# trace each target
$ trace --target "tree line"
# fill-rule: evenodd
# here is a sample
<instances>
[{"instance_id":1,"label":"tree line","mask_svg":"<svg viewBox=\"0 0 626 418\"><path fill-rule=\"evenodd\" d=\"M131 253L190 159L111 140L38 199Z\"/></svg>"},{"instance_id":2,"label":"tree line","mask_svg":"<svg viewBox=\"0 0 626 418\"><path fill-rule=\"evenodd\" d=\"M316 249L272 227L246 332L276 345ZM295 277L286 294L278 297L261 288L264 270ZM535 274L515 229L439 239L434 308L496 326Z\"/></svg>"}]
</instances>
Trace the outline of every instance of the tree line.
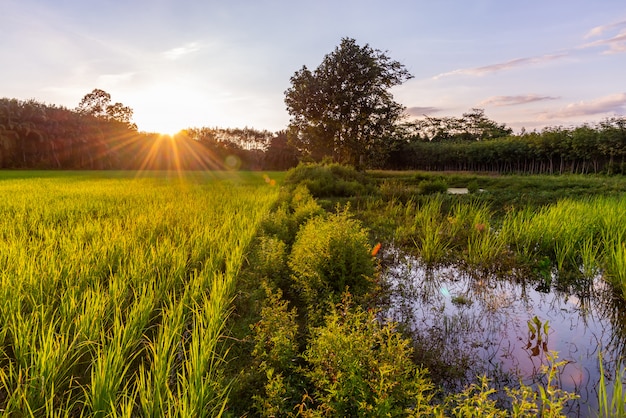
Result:
<instances>
[{"instance_id":1,"label":"tree line","mask_svg":"<svg viewBox=\"0 0 626 418\"><path fill-rule=\"evenodd\" d=\"M113 169L249 169L282 170L295 166L300 161L320 161L326 159L363 169L372 168L396 169L486 171L504 173L552 174L557 173L626 173L626 117L615 116L593 125L588 124L572 128L556 127L514 135L512 129L489 119L483 109L473 109L459 117L425 117L407 123L405 107L394 101L390 89L413 77L402 64L391 59L386 52L357 44L354 39L344 38L336 49L325 56L318 68L312 71L304 66L291 77L291 87L285 91L285 106L291 118L286 130L277 132L262 131L251 128L231 129L202 127L185 129L172 138L157 134L140 132L132 121L133 109L120 103L113 103L108 92L97 89L86 95L74 109L39 103L33 100L0 99L0 168Z\"/></svg>"},{"instance_id":2,"label":"tree line","mask_svg":"<svg viewBox=\"0 0 626 418\"><path fill-rule=\"evenodd\" d=\"M354 39L345 38L335 50L325 56L318 68L311 72L305 65L291 77L291 86L285 93L285 103L291 118L288 131L290 141L295 145L304 157L316 160L326 157L336 162L352 164L360 168L372 168L434 170L459 170L528 173L626 173L626 118L614 117L594 125L585 125L574 128L552 127L541 131L514 135L512 129L487 118L483 109L473 109L459 117L426 117L406 123L405 108L394 101L389 89L412 77L401 63L390 59L386 52L358 45Z\"/></svg>"},{"instance_id":3,"label":"tree line","mask_svg":"<svg viewBox=\"0 0 626 418\"><path fill-rule=\"evenodd\" d=\"M443 170L462 171L483 171L504 173L551 174L577 173L582 174L593 173L626 174L626 117L612 117L593 125L587 124L575 127L551 127L537 131L491 137L482 136L479 131L474 135L453 135L442 139L430 138L419 133L397 142L384 167L390 169L410 169L439 171Z\"/></svg>"},{"instance_id":4,"label":"tree line","mask_svg":"<svg viewBox=\"0 0 626 418\"><path fill-rule=\"evenodd\" d=\"M95 89L84 97L75 109L41 103L34 100L0 99L0 169L139 169L159 170L168 169L198 170L209 169L257 169L280 170L289 168L297 164L296 149L288 144L285 131L275 133L248 128L239 129L208 127L186 129L171 137L153 133L139 132L132 121L133 109L120 103L112 103L110 95L103 90Z\"/></svg>"}]
</instances>

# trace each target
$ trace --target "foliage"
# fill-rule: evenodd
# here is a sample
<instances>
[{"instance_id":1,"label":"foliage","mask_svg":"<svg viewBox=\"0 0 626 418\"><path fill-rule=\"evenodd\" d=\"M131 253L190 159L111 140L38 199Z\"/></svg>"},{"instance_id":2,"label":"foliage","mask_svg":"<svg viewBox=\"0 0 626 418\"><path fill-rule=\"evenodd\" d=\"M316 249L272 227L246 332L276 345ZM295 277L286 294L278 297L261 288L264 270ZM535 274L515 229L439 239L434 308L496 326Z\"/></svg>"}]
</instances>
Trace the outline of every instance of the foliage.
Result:
<instances>
[{"instance_id":1,"label":"foliage","mask_svg":"<svg viewBox=\"0 0 626 418\"><path fill-rule=\"evenodd\" d=\"M425 371L418 368L411 361L411 348L409 340L403 338L394 328L393 324L382 325L377 319L374 312L353 306L349 296L330 311L323 326L314 329L311 341L304 355L309 367L305 373L312 383L312 388L301 405L302 417L341 416L364 417L399 416L420 416L431 411L431 402L434 393Z\"/></svg>"},{"instance_id":2,"label":"foliage","mask_svg":"<svg viewBox=\"0 0 626 418\"><path fill-rule=\"evenodd\" d=\"M275 236L262 235L258 240L254 248L253 259L255 273L261 277L269 280L279 286L284 287L288 280L289 272L287 266L288 247L286 243Z\"/></svg>"},{"instance_id":3,"label":"foliage","mask_svg":"<svg viewBox=\"0 0 626 418\"><path fill-rule=\"evenodd\" d=\"M77 111L82 114L86 114L97 118L101 118L107 120L111 120L126 124L132 129L137 129L136 125L132 124L133 109L118 102L111 105L111 95L108 93L100 89L94 89L93 91L82 98L77 108Z\"/></svg>"},{"instance_id":4,"label":"foliage","mask_svg":"<svg viewBox=\"0 0 626 418\"><path fill-rule=\"evenodd\" d=\"M596 173L617 174L623 173L626 160L626 117L613 117L594 125L584 125L570 128L556 127L548 127L539 132L523 132L517 135L507 134L503 129L493 138L484 137L480 129L461 127L445 118L428 118L419 125L411 138L396 143L396 147L391 153L384 167L392 169L413 169L439 171L461 171L538 174ZM466 137L473 140L459 140Z\"/></svg>"},{"instance_id":5,"label":"foliage","mask_svg":"<svg viewBox=\"0 0 626 418\"><path fill-rule=\"evenodd\" d=\"M299 231L293 245L288 264L292 271L293 287L300 296L310 316L314 315L319 318L327 300L337 302L342 292L348 289L357 296L362 296L371 288L375 267L367 232L357 220L351 218L346 210L328 216L311 218Z\"/></svg>"},{"instance_id":6,"label":"foliage","mask_svg":"<svg viewBox=\"0 0 626 418\"><path fill-rule=\"evenodd\" d=\"M252 326L254 345L252 355L255 360L260 362L259 369L265 376L263 393L253 395L254 405L260 416L268 417L275 416L295 405L295 399L299 394L295 391L299 389L293 380L297 380L296 361L299 354L299 345L297 339L298 329L295 310L288 307L288 303L282 299L282 293L279 289L274 292L266 283L264 287L267 295L261 311L261 319Z\"/></svg>"},{"instance_id":7,"label":"foliage","mask_svg":"<svg viewBox=\"0 0 626 418\"><path fill-rule=\"evenodd\" d=\"M467 141L490 140L497 138L506 137L512 134L512 129L507 127L503 124L499 124L487 118L483 109L474 108L469 112L463 114L461 118L449 117L444 117L440 118L427 116L410 124L413 131L413 135L421 139L435 142L446 141Z\"/></svg>"},{"instance_id":8,"label":"foliage","mask_svg":"<svg viewBox=\"0 0 626 418\"><path fill-rule=\"evenodd\" d=\"M339 46L331 53L325 56L319 67L312 73L305 65L290 78L291 86L285 93L285 102L291 118L289 128L290 138L297 148L317 160L325 156L332 157L334 161L353 165L372 166L383 156L387 148L386 138L394 135L396 124L402 116L403 107L394 101L389 89L412 77L401 63L392 60L382 51L372 49L369 45L359 46L354 39L343 38Z\"/></svg>"},{"instance_id":9,"label":"foliage","mask_svg":"<svg viewBox=\"0 0 626 418\"><path fill-rule=\"evenodd\" d=\"M279 146L286 141L285 133L275 135L270 132L251 129L190 128L180 132L173 137L156 133L137 132L137 128L132 121L132 109L119 103L111 104L111 95L103 90L96 89L84 97L75 110L39 103L33 100L0 99L0 168L122 169L181 170L267 169L288 168L297 163L294 149Z\"/></svg>"},{"instance_id":10,"label":"foliage","mask_svg":"<svg viewBox=\"0 0 626 418\"><path fill-rule=\"evenodd\" d=\"M218 416L226 403L231 383L224 375L226 352L230 343L224 340L225 324L230 312L235 283L246 250L260 222L277 197L277 189L260 182L242 182L242 178L217 179L214 175L168 177L160 174L114 173L40 173L18 172L0 181L0 282L0 365L0 407L7 416L111 416L119 414L153 416Z\"/></svg>"},{"instance_id":11,"label":"foliage","mask_svg":"<svg viewBox=\"0 0 626 418\"><path fill-rule=\"evenodd\" d=\"M347 197L365 195L373 192L374 188L371 180L365 173L357 171L353 167L330 163L312 164L301 163L296 167L289 170L285 176L283 184L290 187L297 185L304 185L311 193L315 198L326 197Z\"/></svg>"},{"instance_id":12,"label":"foliage","mask_svg":"<svg viewBox=\"0 0 626 418\"><path fill-rule=\"evenodd\" d=\"M439 193L444 193L447 191L448 187L447 183L442 179L437 179L433 180L423 180L418 184L417 189L417 193L425 195Z\"/></svg>"}]
</instances>

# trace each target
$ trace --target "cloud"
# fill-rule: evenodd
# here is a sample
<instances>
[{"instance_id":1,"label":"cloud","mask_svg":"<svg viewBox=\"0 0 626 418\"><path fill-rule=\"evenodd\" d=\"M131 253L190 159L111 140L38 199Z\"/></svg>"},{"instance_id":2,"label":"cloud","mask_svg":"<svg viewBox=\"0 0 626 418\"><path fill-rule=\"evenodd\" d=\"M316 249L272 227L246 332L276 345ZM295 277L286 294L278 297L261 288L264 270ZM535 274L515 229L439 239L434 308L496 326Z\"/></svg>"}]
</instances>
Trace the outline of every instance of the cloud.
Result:
<instances>
[{"instance_id":1,"label":"cloud","mask_svg":"<svg viewBox=\"0 0 626 418\"><path fill-rule=\"evenodd\" d=\"M197 42L191 42L179 47L173 48L169 50L163 52L162 55L166 58L172 60L176 60L181 58L186 55L188 55L199 50L200 50L200 44Z\"/></svg>"},{"instance_id":2,"label":"cloud","mask_svg":"<svg viewBox=\"0 0 626 418\"><path fill-rule=\"evenodd\" d=\"M560 53L558 54L549 54L540 56L515 59L500 63L479 67L459 69L444 73L439 74L432 78L436 80L443 77L457 75L464 75L481 76L492 73L526 66L544 63L560 59L568 55L568 53Z\"/></svg>"},{"instance_id":3,"label":"cloud","mask_svg":"<svg viewBox=\"0 0 626 418\"><path fill-rule=\"evenodd\" d=\"M555 112L550 113L546 112L540 115L540 119L545 120L563 118L569 118L583 116L588 116L607 113L623 113L626 109L626 93L618 93L587 101L581 101L576 103L572 103L561 109Z\"/></svg>"},{"instance_id":4,"label":"cloud","mask_svg":"<svg viewBox=\"0 0 626 418\"><path fill-rule=\"evenodd\" d=\"M626 27L626 20L614 23L595 27L588 32L583 38L587 39L595 37L602 35L605 32L613 29L622 27Z\"/></svg>"},{"instance_id":5,"label":"cloud","mask_svg":"<svg viewBox=\"0 0 626 418\"><path fill-rule=\"evenodd\" d=\"M442 109L434 107L425 107L413 106L415 107L410 107L406 109L407 114L410 116L422 116L428 114L437 113L441 111L442 111Z\"/></svg>"},{"instance_id":6,"label":"cloud","mask_svg":"<svg viewBox=\"0 0 626 418\"><path fill-rule=\"evenodd\" d=\"M626 20L615 23L599 26L592 29L585 35L584 39L595 38L600 36L607 32L612 32L610 36L583 44L580 48L591 48L595 47L608 46L609 48L603 51L603 54L609 54L622 53L626 52Z\"/></svg>"},{"instance_id":7,"label":"cloud","mask_svg":"<svg viewBox=\"0 0 626 418\"><path fill-rule=\"evenodd\" d=\"M505 96L493 96L486 99L479 103L479 106L485 106L489 105L496 106L510 106L524 104L541 101L553 100L558 99L557 97L547 96L541 96L533 94L527 95Z\"/></svg>"},{"instance_id":8,"label":"cloud","mask_svg":"<svg viewBox=\"0 0 626 418\"><path fill-rule=\"evenodd\" d=\"M624 30L616 35L610 38L604 39L599 40L585 44L581 47L586 48L601 46L609 46L609 49L604 51L603 54L608 54L621 53L626 52L626 30Z\"/></svg>"}]
</instances>

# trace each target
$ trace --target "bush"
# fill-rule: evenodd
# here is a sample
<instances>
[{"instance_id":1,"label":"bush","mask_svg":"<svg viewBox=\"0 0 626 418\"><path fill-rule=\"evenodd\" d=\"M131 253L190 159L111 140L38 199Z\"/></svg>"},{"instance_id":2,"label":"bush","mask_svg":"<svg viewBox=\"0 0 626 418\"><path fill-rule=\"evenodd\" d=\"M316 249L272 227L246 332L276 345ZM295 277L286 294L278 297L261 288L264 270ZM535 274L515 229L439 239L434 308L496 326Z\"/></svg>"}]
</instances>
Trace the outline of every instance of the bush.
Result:
<instances>
[{"instance_id":1,"label":"bush","mask_svg":"<svg viewBox=\"0 0 626 418\"><path fill-rule=\"evenodd\" d=\"M436 180L422 180L418 185L417 189L419 194L423 194L425 195L437 193L444 193L447 191L448 187L447 183L442 179L438 179Z\"/></svg>"},{"instance_id":2,"label":"bush","mask_svg":"<svg viewBox=\"0 0 626 418\"><path fill-rule=\"evenodd\" d=\"M284 181L284 185L294 187L298 185L302 185L306 186L314 197L347 197L358 196L373 193L375 189L373 181L364 173L358 171L351 167L337 164L301 164L296 167L288 171Z\"/></svg>"},{"instance_id":3,"label":"bush","mask_svg":"<svg viewBox=\"0 0 626 418\"><path fill-rule=\"evenodd\" d=\"M252 326L254 342L253 357L259 363L258 370L262 372L264 381L262 393L253 395L254 406L262 417L278 416L281 412L291 410L299 398L300 389L293 381L299 381L295 368L297 363L295 361L299 355L297 336L298 332L295 310L288 307L288 303L283 299L280 289L273 291L265 284L265 289L267 296L261 311L261 320Z\"/></svg>"},{"instance_id":4,"label":"bush","mask_svg":"<svg viewBox=\"0 0 626 418\"><path fill-rule=\"evenodd\" d=\"M261 278L265 278L280 287L285 286L289 275L287 264L287 244L275 236L261 236L258 240L253 253L253 261L255 265L254 270Z\"/></svg>"},{"instance_id":5,"label":"bush","mask_svg":"<svg viewBox=\"0 0 626 418\"><path fill-rule=\"evenodd\" d=\"M265 235L275 237L290 246L293 242L299 227L309 219L316 216L324 215L325 211L312 196L308 189L303 184L296 187L262 223L261 227Z\"/></svg>"},{"instance_id":6,"label":"bush","mask_svg":"<svg viewBox=\"0 0 626 418\"><path fill-rule=\"evenodd\" d=\"M311 218L325 214L324 210L313 197L306 185L300 184L293 190L290 207L292 212L294 221L297 228L302 225Z\"/></svg>"},{"instance_id":7,"label":"bush","mask_svg":"<svg viewBox=\"0 0 626 418\"><path fill-rule=\"evenodd\" d=\"M313 386L301 408L305 417L341 416L346 417L422 416L432 414L433 386L425 375L411 360L411 342L396 332L392 324L381 325L373 312L353 307L348 297L339 305L333 308L324 326L314 329L309 347L303 355L309 366L306 374Z\"/></svg>"},{"instance_id":8,"label":"bush","mask_svg":"<svg viewBox=\"0 0 626 418\"><path fill-rule=\"evenodd\" d=\"M474 194L472 193L476 193L480 190L479 187L478 182L475 180L473 180L469 182L467 186L468 190L469 193Z\"/></svg>"},{"instance_id":9,"label":"bush","mask_svg":"<svg viewBox=\"0 0 626 418\"><path fill-rule=\"evenodd\" d=\"M288 264L292 270L293 286L302 299L306 306L314 309L322 306L321 302L330 297L336 303L339 299L339 295L347 288L356 295L364 295L370 287L375 268L367 233L362 227L359 221L351 218L347 212L343 211L329 216L327 219L320 217L312 218L302 227L298 233L290 255Z\"/></svg>"}]
</instances>

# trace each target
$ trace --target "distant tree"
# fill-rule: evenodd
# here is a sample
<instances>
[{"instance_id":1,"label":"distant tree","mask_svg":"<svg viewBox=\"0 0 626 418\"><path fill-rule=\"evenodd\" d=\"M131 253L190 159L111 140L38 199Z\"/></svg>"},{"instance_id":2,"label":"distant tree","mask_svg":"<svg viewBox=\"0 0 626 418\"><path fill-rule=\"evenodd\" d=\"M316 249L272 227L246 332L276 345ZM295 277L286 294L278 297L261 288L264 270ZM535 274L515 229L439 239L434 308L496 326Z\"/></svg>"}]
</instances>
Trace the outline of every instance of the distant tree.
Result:
<instances>
[{"instance_id":1,"label":"distant tree","mask_svg":"<svg viewBox=\"0 0 626 418\"><path fill-rule=\"evenodd\" d=\"M512 134L512 129L503 124L499 124L486 116L484 110L479 108L473 108L470 112L464 113L461 118L453 117L431 117L427 116L414 122L414 138L436 142L447 140L475 141L480 140L489 140L508 136Z\"/></svg>"},{"instance_id":2,"label":"distant tree","mask_svg":"<svg viewBox=\"0 0 626 418\"><path fill-rule=\"evenodd\" d=\"M90 115L100 119L115 121L125 124L128 127L136 130L136 125L132 123L133 109L118 102L111 105L111 95L105 91L100 89L95 89L82 98L76 110L80 113Z\"/></svg>"},{"instance_id":3,"label":"distant tree","mask_svg":"<svg viewBox=\"0 0 626 418\"><path fill-rule=\"evenodd\" d=\"M386 141L393 136L397 124L404 115L404 107L393 100L390 88L400 84L412 77L402 64L389 58L383 51L372 49L369 45L359 46L354 39L344 38L333 52L325 56L319 67L312 73L305 65L291 77L291 86L285 93L285 102L291 118L289 128L290 141L302 152L316 159L328 156L339 162L349 163L357 166L368 165L375 159L379 159L387 152Z\"/></svg>"},{"instance_id":4,"label":"distant tree","mask_svg":"<svg viewBox=\"0 0 626 418\"><path fill-rule=\"evenodd\" d=\"M87 114L96 117L105 118L107 115L107 106L109 106L111 101L111 95L105 91L100 89L95 89L90 93L86 94L81 100L77 108L77 111L82 114Z\"/></svg>"},{"instance_id":5,"label":"distant tree","mask_svg":"<svg viewBox=\"0 0 626 418\"><path fill-rule=\"evenodd\" d=\"M463 132L468 140L488 140L508 136L512 134L513 130L504 124L500 124L486 117L484 109L476 108L472 108L471 111L463 114L461 120L461 128Z\"/></svg>"},{"instance_id":6,"label":"distant tree","mask_svg":"<svg viewBox=\"0 0 626 418\"><path fill-rule=\"evenodd\" d=\"M279 131L270 141L269 145L265 151L264 162L263 167L268 170L285 170L294 167L298 164L298 154L297 149L288 143L287 135L285 131Z\"/></svg>"}]
</instances>

